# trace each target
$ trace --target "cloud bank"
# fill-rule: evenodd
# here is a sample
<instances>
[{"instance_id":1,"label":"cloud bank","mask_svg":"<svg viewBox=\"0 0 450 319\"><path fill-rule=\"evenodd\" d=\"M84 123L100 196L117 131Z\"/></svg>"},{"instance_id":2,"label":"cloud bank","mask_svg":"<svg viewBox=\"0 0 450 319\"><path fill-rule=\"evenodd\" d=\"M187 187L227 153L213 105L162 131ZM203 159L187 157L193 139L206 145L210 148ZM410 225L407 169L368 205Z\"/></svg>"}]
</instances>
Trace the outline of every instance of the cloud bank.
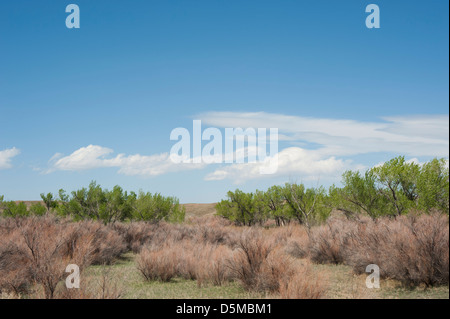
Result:
<instances>
[{"instance_id":1,"label":"cloud bank","mask_svg":"<svg viewBox=\"0 0 450 319\"><path fill-rule=\"evenodd\" d=\"M204 129L208 127L227 128L279 128L279 140L291 144L278 152L278 170L275 176L292 176L306 180L316 180L323 177L336 179L347 169L361 169L365 167L346 158L363 154L378 153L388 153L413 157L427 156L449 158L449 115L400 116L383 118L378 122L367 122L351 120L306 117L260 112L255 113L233 112L208 112L196 116L204 125ZM67 156L57 153L51 159L49 172L58 170L77 171L107 167L117 167L120 174L149 177L174 172L204 168L209 165L214 165L215 170L203 178L208 181L230 179L237 183L263 177L260 172L260 168L271 163L269 157L265 162L255 163L212 164L174 163L168 153L148 155L135 154L129 155L123 154L113 155L114 151L106 147L95 145L80 148ZM246 150L235 150L236 153L243 154ZM2 162L0 156L0 168Z\"/></svg>"},{"instance_id":2,"label":"cloud bank","mask_svg":"<svg viewBox=\"0 0 450 319\"><path fill-rule=\"evenodd\" d=\"M148 156L137 154L131 155L119 154L115 156L111 156L114 151L109 148L96 145L88 145L90 146L80 148L68 156L64 156L59 153L55 154L50 161L51 167L45 172L48 173L58 170L67 171L80 171L92 169L114 167L119 168L118 173L130 176L146 176L148 177L161 175L166 173L194 169L204 168L204 164L183 163L179 164L174 163L170 158L168 153L164 153Z\"/></svg>"}]
</instances>

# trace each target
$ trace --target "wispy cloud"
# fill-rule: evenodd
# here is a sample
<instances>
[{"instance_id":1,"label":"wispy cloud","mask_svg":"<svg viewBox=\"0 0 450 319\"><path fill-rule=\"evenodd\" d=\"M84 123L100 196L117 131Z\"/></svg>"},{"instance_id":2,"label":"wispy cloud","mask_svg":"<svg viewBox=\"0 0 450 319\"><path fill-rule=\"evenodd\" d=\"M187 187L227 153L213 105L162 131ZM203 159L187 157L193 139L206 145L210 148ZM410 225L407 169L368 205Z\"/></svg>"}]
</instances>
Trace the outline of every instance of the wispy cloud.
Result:
<instances>
[{"instance_id":1,"label":"wispy cloud","mask_svg":"<svg viewBox=\"0 0 450 319\"><path fill-rule=\"evenodd\" d=\"M267 176L291 176L305 180L316 180L320 178L335 180L347 169L362 169L366 167L347 158L357 155L375 153L389 153L408 156L416 161L423 156L448 157L449 153L449 119L448 115L403 116L382 118L377 122L367 122L351 120L303 117L269 113L209 112L196 116L205 126L221 128L278 128L280 140L292 144L288 148L281 149L276 155L278 168L275 175ZM150 177L168 173L203 168L209 165L215 165L215 170L203 178L208 181L230 179L237 183L264 177L261 173L261 167L266 167L274 163L269 156L265 161L256 163L213 164L201 163L174 163L168 153L147 155L135 154L115 154L111 148L95 145L81 148L66 156L57 152L50 161L50 168L45 172L51 172L57 170L76 171L108 167L117 167L119 174ZM249 149L234 150L236 158L245 157ZM314 145L313 149L307 145Z\"/></svg>"},{"instance_id":2,"label":"wispy cloud","mask_svg":"<svg viewBox=\"0 0 450 319\"><path fill-rule=\"evenodd\" d=\"M80 148L68 156L64 156L60 153L56 153L49 162L51 167L44 173L49 173L57 170L70 171L80 171L98 168L114 167L119 168L118 173L131 176L135 175L144 176L156 176L171 172L175 172L185 170L202 168L204 164L183 163L179 164L174 163L170 158L168 153L164 153L147 156L138 154L129 155L121 154L112 157L114 151L106 147L95 145L88 145L90 146Z\"/></svg>"},{"instance_id":3,"label":"wispy cloud","mask_svg":"<svg viewBox=\"0 0 450 319\"><path fill-rule=\"evenodd\" d=\"M0 169L5 169L10 168L12 167L11 160L14 157L20 154L20 150L16 149L18 148L13 147L2 151L0 151Z\"/></svg>"},{"instance_id":4,"label":"wispy cloud","mask_svg":"<svg viewBox=\"0 0 450 319\"><path fill-rule=\"evenodd\" d=\"M218 127L273 127L278 128L283 140L294 142L303 141L320 145L316 152L323 156L347 156L379 152L390 152L412 156L426 156L449 157L449 115L404 116L383 118L378 122L367 122L350 120L304 117L261 112L255 113L223 112L208 112L198 116L205 124Z\"/></svg>"},{"instance_id":5,"label":"wispy cloud","mask_svg":"<svg viewBox=\"0 0 450 319\"><path fill-rule=\"evenodd\" d=\"M448 157L449 153L449 119L448 115L437 115L386 117L377 122L366 122L350 120L304 117L261 112L255 113L223 112L209 112L196 116L207 125L218 127L247 127L278 128L280 133L280 140L296 145L280 151L279 155L277 175L294 175L300 177L304 180L317 179L324 176L329 177L338 177L345 169L361 169L365 167L350 160L339 159L339 157L348 157L361 154L380 153L391 153L415 157L425 156ZM266 163L256 164L235 164L222 167L207 175L205 180L219 180L228 178L238 182L263 177L259 172L259 167ZM308 149L305 144L314 144L314 149Z\"/></svg>"},{"instance_id":6,"label":"wispy cloud","mask_svg":"<svg viewBox=\"0 0 450 319\"><path fill-rule=\"evenodd\" d=\"M18 156L16 155L20 154L20 150L14 147L12 148L0 151L0 170L4 169L8 169L12 167L11 161L13 157Z\"/></svg>"}]
</instances>

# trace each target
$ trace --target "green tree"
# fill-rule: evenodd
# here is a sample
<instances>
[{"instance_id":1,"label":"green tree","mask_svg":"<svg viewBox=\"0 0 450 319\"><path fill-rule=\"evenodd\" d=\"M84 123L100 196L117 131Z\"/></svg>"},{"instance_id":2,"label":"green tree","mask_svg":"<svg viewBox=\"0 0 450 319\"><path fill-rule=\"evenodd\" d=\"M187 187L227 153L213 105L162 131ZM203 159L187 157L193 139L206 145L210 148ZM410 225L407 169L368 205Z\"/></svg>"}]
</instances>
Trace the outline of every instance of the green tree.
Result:
<instances>
[{"instance_id":1,"label":"green tree","mask_svg":"<svg viewBox=\"0 0 450 319\"><path fill-rule=\"evenodd\" d=\"M141 190L137 197L133 202L132 216L134 220L141 220L155 223L160 221L177 222L182 222L185 217L185 209L180 204L178 199L174 197L165 197L158 193L157 194L145 193Z\"/></svg>"},{"instance_id":2,"label":"green tree","mask_svg":"<svg viewBox=\"0 0 450 319\"><path fill-rule=\"evenodd\" d=\"M417 179L417 188L418 207L424 211L429 212L434 208L448 214L449 212L449 173L448 162L444 159L436 159L436 158L422 165L420 173Z\"/></svg>"},{"instance_id":3,"label":"green tree","mask_svg":"<svg viewBox=\"0 0 450 319\"><path fill-rule=\"evenodd\" d=\"M300 224L304 224L308 230L311 228L314 221L322 221L326 220L331 212L331 208L325 205L326 193L322 187L316 188L307 188L302 184L296 184L286 183L283 192L284 198L292 211L294 217L298 220Z\"/></svg>"},{"instance_id":4,"label":"green tree","mask_svg":"<svg viewBox=\"0 0 450 319\"><path fill-rule=\"evenodd\" d=\"M13 201L9 201L5 203L3 211L3 216L8 217L24 217L29 216L29 212L25 203L21 202L17 203Z\"/></svg>"},{"instance_id":5,"label":"green tree","mask_svg":"<svg viewBox=\"0 0 450 319\"><path fill-rule=\"evenodd\" d=\"M29 211L30 214L36 216L41 216L45 215L48 211L48 209L40 203L35 203L30 206Z\"/></svg>"},{"instance_id":6,"label":"green tree","mask_svg":"<svg viewBox=\"0 0 450 319\"><path fill-rule=\"evenodd\" d=\"M116 186L110 191L104 190L104 199L100 205L99 212L99 217L105 224L112 223L119 221L123 221L127 218L131 217L132 206L128 199L128 195L126 191L124 192L120 186Z\"/></svg>"},{"instance_id":7,"label":"green tree","mask_svg":"<svg viewBox=\"0 0 450 319\"><path fill-rule=\"evenodd\" d=\"M51 193L46 193L48 194L41 193L40 196L44 203L48 213L51 211L49 210L56 208L58 205L57 201L55 199L53 194Z\"/></svg>"},{"instance_id":8,"label":"green tree","mask_svg":"<svg viewBox=\"0 0 450 319\"><path fill-rule=\"evenodd\" d=\"M251 219L251 224L256 224L263 225L266 220L270 217L270 211L266 198L265 192L258 190L256 190L252 198L252 205L251 216L249 216L249 219Z\"/></svg>"},{"instance_id":9,"label":"green tree","mask_svg":"<svg viewBox=\"0 0 450 319\"><path fill-rule=\"evenodd\" d=\"M266 204L270 211L270 215L275 221L277 226L281 226L289 223L292 217L292 210L288 209L285 204L285 200L283 196L283 187L277 185L271 187L267 190L265 194L265 198Z\"/></svg>"},{"instance_id":10,"label":"green tree","mask_svg":"<svg viewBox=\"0 0 450 319\"><path fill-rule=\"evenodd\" d=\"M255 222L254 217L254 213L255 211L253 205L254 204L253 197L253 193L246 193L236 188L235 192L230 191L227 193L228 201L223 201L216 206L216 210L218 215L225 217L239 225L246 225L251 226Z\"/></svg>"},{"instance_id":11,"label":"green tree","mask_svg":"<svg viewBox=\"0 0 450 319\"><path fill-rule=\"evenodd\" d=\"M381 196L376 186L376 178L372 171L366 171L364 175L362 175L358 172L346 171L343 175L343 188L338 188L332 187L329 192L334 208L342 211L348 215L352 215L364 212L368 214L373 219L378 217L387 213L387 200Z\"/></svg>"},{"instance_id":12,"label":"green tree","mask_svg":"<svg viewBox=\"0 0 450 319\"><path fill-rule=\"evenodd\" d=\"M419 166L414 163L406 163L404 156L399 156L387 162L380 166L375 167L370 170L370 173L374 175L377 185L378 191L388 202L391 207L389 210L393 216L399 216L406 212L409 209L416 206L416 200L418 197L416 185L420 170Z\"/></svg>"}]
</instances>

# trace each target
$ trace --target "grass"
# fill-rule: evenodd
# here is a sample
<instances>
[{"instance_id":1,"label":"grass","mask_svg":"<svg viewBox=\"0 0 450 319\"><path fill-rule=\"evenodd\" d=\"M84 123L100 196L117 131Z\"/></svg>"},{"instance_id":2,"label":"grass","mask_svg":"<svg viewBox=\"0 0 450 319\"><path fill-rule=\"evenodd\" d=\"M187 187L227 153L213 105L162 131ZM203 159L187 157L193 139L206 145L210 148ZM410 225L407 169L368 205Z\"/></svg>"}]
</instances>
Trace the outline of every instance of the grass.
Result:
<instances>
[{"instance_id":1,"label":"grass","mask_svg":"<svg viewBox=\"0 0 450 319\"><path fill-rule=\"evenodd\" d=\"M427 289L423 287L407 288L401 285L398 281L392 280L380 280L380 289L368 289L365 284L366 280L366 275L355 275L350 266L325 264L326 265L312 265L317 272L322 271L327 274L329 283L329 289L326 298L335 299L449 299L449 286L440 286Z\"/></svg>"},{"instance_id":2,"label":"grass","mask_svg":"<svg viewBox=\"0 0 450 319\"><path fill-rule=\"evenodd\" d=\"M209 285L199 288L196 281L178 278L174 278L171 282L165 283L154 281L149 282L144 279L136 267L135 260L135 255L132 253L126 253L121 260L110 266L91 266L86 271L86 276L101 276L105 267L107 267L109 277L116 281L119 287L123 289L123 294L122 298L129 299L226 299L245 299L264 298L264 295L260 294L246 292L238 283L230 283L223 286L217 286Z\"/></svg>"},{"instance_id":3,"label":"grass","mask_svg":"<svg viewBox=\"0 0 450 319\"><path fill-rule=\"evenodd\" d=\"M127 253L112 266L92 266L87 269L85 276L100 277L106 267L108 274L123 290L122 298L129 299L246 299L261 299L272 296L259 293L251 293L246 291L237 283L229 283L222 286L209 285L199 288L196 281L177 278L167 283L156 281L146 282L137 269L135 262L135 254ZM397 282L393 280L381 280L379 289L368 289L365 285L366 275L353 275L351 267L343 265L312 265L314 271L319 272L326 275L329 284L326 298L333 299L377 299L381 298L390 299L449 299L449 286L443 286L426 289L418 287L413 289L404 288ZM305 260L298 260L302 264Z\"/></svg>"}]
</instances>

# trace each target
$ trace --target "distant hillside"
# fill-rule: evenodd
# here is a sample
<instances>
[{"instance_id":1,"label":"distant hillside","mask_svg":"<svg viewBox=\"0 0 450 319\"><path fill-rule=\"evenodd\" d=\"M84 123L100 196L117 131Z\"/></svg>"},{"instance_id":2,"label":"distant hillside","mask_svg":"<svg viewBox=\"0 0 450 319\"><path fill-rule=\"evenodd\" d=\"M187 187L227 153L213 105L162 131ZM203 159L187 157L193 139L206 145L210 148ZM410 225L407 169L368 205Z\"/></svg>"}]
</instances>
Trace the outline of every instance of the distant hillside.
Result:
<instances>
[{"instance_id":1,"label":"distant hillside","mask_svg":"<svg viewBox=\"0 0 450 319\"><path fill-rule=\"evenodd\" d=\"M216 213L216 208L215 210L216 203L200 204L195 204L189 203L191 204L183 204L186 210L186 217L197 216L201 216L212 215Z\"/></svg>"}]
</instances>

